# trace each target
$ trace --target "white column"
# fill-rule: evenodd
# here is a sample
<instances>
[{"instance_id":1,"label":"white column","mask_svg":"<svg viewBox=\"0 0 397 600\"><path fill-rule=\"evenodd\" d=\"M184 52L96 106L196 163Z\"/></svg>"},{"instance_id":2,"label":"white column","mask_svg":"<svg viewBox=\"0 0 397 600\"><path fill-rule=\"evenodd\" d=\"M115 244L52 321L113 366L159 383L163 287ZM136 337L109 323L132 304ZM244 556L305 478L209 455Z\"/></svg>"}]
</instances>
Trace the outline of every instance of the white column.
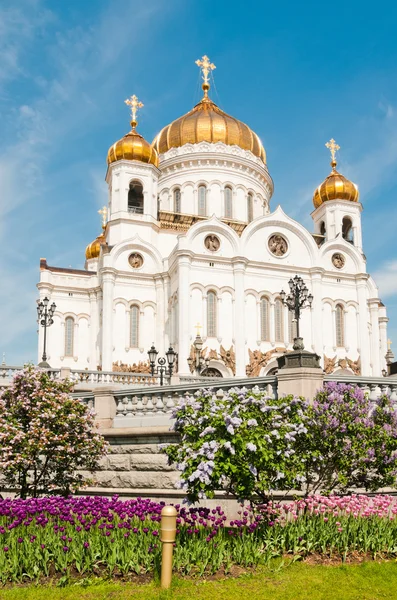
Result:
<instances>
[{"instance_id":1,"label":"white column","mask_svg":"<svg viewBox=\"0 0 397 600\"><path fill-rule=\"evenodd\" d=\"M156 334L155 345L158 350L159 350L160 356L164 356L164 353L168 347L165 350L165 329L164 306L164 294L163 283L160 276L155 277L156 301L155 326L155 336Z\"/></svg>"},{"instance_id":2,"label":"white column","mask_svg":"<svg viewBox=\"0 0 397 600\"><path fill-rule=\"evenodd\" d=\"M385 316L379 316L380 342L380 366L381 370L387 369L387 366L385 357L387 350L387 324L389 319Z\"/></svg>"},{"instance_id":3,"label":"white column","mask_svg":"<svg viewBox=\"0 0 397 600\"><path fill-rule=\"evenodd\" d=\"M270 302L269 319L269 326L270 342L273 347L275 346L275 303L273 299L270 299L269 304Z\"/></svg>"},{"instance_id":4,"label":"white column","mask_svg":"<svg viewBox=\"0 0 397 600\"><path fill-rule=\"evenodd\" d=\"M113 353L113 297L115 277L113 271L104 271L102 277L103 300L102 319L102 371L112 371Z\"/></svg>"},{"instance_id":5,"label":"white column","mask_svg":"<svg viewBox=\"0 0 397 600\"><path fill-rule=\"evenodd\" d=\"M90 330L89 335L90 336L89 367L90 370L96 370L98 365L97 348L98 338L99 332L98 313L98 309L97 296L96 292L89 293L90 311L90 322L89 326Z\"/></svg>"},{"instance_id":6,"label":"white column","mask_svg":"<svg viewBox=\"0 0 397 600\"><path fill-rule=\"evenodd\" d=\"M318 354L321 358L321 362L322 364L324 351L323 334L323 321L322 284L322 277L321 273L312 273L311 282L311 292L313 296L313 300L311 314L312 318L311 322L312 330L312 343L314 348L314 352Z\"/></svg>"},{"instance_id":7,"label":"white column","mask_svg":"<svg viewBox=\"0 0 397 600\"><path fill-rule=\"evenodd\" d=\"M79 339L79 324L77 320L77 318L74 323L73 340L73 359L76 361L79 357L80 350L79 345L80 340Z\"/></svg>"},{"instance_id":8,"label":"white column","mask_svg":"<svg viewBox=\"0 0 397 600\"><path fill-rule=\"evenodd\" d=\"M372 372L372 376L381 376L380 357L380 341L379 318L379 299L371 299L369 302L371 322L372 333L371 338L371 354Z\"/></svg>"},{"instance_id":9,"label":"white column","mask_svg":"<svg viewBox=\"0 0 397 600\"><path fill-rule=\"evenodd\" d=\"M177 317L178 319L178 362L179 374L190 375L190 372L187 360L190 352L189 331L190 294L190 265L191 261L189 256L180 256L178 263L178 303L179 309Z\"/></svg>"},{"instance_id":10,"label":"white column","mask_svg":"<svg viewBox=\"0 0 397 600\"><path fill-rule=\"evenodd\" d=\"M233 264L234 277L235 299L235 321L234 325L235 337L236 371L236 376L245 377L246 375L245 340L245 299L244 278L246 265L243 261L239 261Z\"/></svg>"},{"instance_id":11,"label":"white column","mask_svg":"<svg viewBox=\"0 0 397 600\"><path fill-rule=\"evenodd\" d=\"M371 376L370 361L370 338L368 328L368 309L366 293L366 282L364 281L357 282L359 310L359 329L358 334L360 351L361 371L361 376Z\"/></svg>"}]
</instances>

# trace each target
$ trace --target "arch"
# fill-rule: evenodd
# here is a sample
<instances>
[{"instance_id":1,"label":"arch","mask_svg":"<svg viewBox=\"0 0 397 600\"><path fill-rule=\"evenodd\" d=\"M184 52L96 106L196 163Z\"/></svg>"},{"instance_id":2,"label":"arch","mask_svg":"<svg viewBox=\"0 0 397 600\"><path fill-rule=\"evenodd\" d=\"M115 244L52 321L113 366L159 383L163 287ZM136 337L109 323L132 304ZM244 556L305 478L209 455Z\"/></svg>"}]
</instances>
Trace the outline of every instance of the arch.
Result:
<instances>
[{"instance_id":1,"label":"arch","mask_svg":"<svg viewBox=\"0 0 397 600\"><path fill-rule=\"evenodd\" d=\"M228 219L232 219L233 217L233 192L231 187L227 185L224 189L224 217Z\"/></svg>"},{"instance_id":2,"label":"arch","mask_svg":"<svg viewBox=\"0 0 397 600\"><path fill-rule=\"evenodd\" d=\"M336 343L336 347L345 347L345 327L344 308L342 304L338 303L335 310L335 325Z\"/></svg>"},{"instance_id":3,"label":"arch","mask_svg":"<svg viewBox=\"0 0 397 600\"><path fill-rule=\"evenodd\" d=\"M183 235L179 236L179 249L191 249L191 243L200 235L206 233L217 233L225 238L231 245L234 255L240 254L240 239L237 233L230 227L224 223L214 215L212 217L204 221L200 221L191 226L184 236Z\"/></svg>"},{"instance_id":4,"label":"arch","mask_svg":"<svg viewBox=\"0 0 397 600\"><path fill-rule=\"evenodd\" d=\"M73 317L67 316L65 319L65 324L64 347L64 357L73 357L74 353L73 354L74 348L74 331L75 321Z\"/></svg>"},{"instance_id":5,"label":"arch","mask_svg":"<svg viewBox=\"0 0 397 600\"><path fill-rule=\"evenodd\" d=\"M201 216L207 216L207 188L205 185L201 184L198 187L198 215Z\"/></svg>"},{"instance_id":6,"label":"arch","mask_svg":"<svg viewBox=\"0 0 397 600\"><path fill-rule=\"evenodd\" d=\"M250 191L247 196L247 219L248 223L252 222L253 220L253 195Z\"/></svg>"},{"instance_id":7,"label":"arch","mask_svg":"<svg viewBox=\"0 0 397 600\"><path fill-rule=\"evenodd\" d=\"M270 341L270 302L268 296L262 296L260 300L260 329L261 335L260 337L261 341Z\"/></svg>"},{"instance_id":8,"label":"arch","mask_svg":"<svg viewBox=\"0 0 397 600\"><path fill-rule=\"evenodd\" d=\"M275 323L275 341L283 343L285 341L284 338L284 305L281 298L277 297L275 301L274 313Z\"/></svg>"},{"instance_id":9,"label":"arch","mask_svg":"<svg viewBox=\"0 0 397 600\"><path fill-rule=\"evenodd\" d=\"M173 198L174 202L173 204L174 212L176 213L180 213L181 211L181 191L179 187L178 187L174 189L173 194Z\"/></svg>"},{"instance_id":10,"label":"arch","mask_svg":"<svg viewBox=\"0 0 397 600\"><path fill-rule=\"evenodd\" d=\"M353 223L351 217L347 216L344 216L342 220L342 235L343 239L344 239L350 243L354 244L353 231Z\"/></svg>"},{"instance_id":11,"label":"arch","mask_svg":"<svg viewBox=\"0 0 397 600\"><path fill-rule=\"evenodd\" d=\"M144 210L144 203L143 186L141 182L137 180L132 180L129 185L128 198L128 212L138 214L143 214Z\"/></svg>"},{"instance_id":12,"label":"arch","mask_svg":"<svg viewBox=\"0 0 397 600\"><path fill-rule=\"evenodd\" d=\"M139 235L134 235L133 237L120 243L115 245L111 250L110 255L112 258L112 266L116 263L121 254L131 250L138 251L149 256L153 260L156 271L161 271L163 267L163 260L159 251L156 247L140 238Z\"/></svg>"},{"instance_id":13,"label":"arch","mask_svg":"<svg viewBox=\"0 0 397 600\"><path fill-rule=\"evenodd\" d=\"M140 307L136 304L132 304L130 307L130 348L139 348L139 339L140 317Z\"/></svg>"},{"instance_id":14,"label":"arch","mask_svg":"<svg viewBox=\"0 0 397 600\"><path fill-rule=\"evenodd\" d=\"M217 295L214 290L210 290L207 294L207 337L217 337Z\"/></svg>"},{"instance_id":15,"label":"arch","mask_svg":"<svg viewBox=\"0 0 397 600\"><path fill-rule=\"evenodd\" d=\"M223 375L220 370L214 367L212 367L208 366L210 367L204 369L200 374L201 376L212 377L223 378Z\"/></svg>"}]
</instances>

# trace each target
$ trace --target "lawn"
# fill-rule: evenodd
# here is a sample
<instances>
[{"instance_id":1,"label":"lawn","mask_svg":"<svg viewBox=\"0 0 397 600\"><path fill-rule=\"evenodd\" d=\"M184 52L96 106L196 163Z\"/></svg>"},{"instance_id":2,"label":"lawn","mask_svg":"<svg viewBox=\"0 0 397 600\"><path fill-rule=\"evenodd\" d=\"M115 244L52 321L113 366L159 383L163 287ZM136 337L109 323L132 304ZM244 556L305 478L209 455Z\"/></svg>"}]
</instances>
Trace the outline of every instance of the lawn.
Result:
<instances>
[{"instance_id":1,"label":"lawn","mask_svg":"<svg viewBox=\"0 0 397 600\"><path fill-rule=\"evenodd\" d=\"M326 566L313 566L298 562L275 573L263 567L254 574L244 575L238 578L229 578L214 580L206 580L201 578L197 580L175 579L172 590L166 592L159 589L157 584L138 585L134 584L99 583L86 587L73 585L64 588L42 587L20 587L0 590L0 600L127 600L131 598L139 600L191 599L200 600L238 600L243 599L258 600L366 600L397 599L397 566L395 562L369 562L358 565Z\"/></svg>"}]
</instances>

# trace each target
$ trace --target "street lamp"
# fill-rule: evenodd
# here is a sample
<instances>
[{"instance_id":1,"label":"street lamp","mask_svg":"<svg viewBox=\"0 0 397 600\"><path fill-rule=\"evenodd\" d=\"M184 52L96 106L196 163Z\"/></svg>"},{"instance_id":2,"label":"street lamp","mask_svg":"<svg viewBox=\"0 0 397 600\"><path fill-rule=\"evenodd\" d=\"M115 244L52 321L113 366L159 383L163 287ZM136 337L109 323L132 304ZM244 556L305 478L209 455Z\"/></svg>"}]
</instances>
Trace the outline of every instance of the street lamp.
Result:
<instances>
[{"instance_id":1,"label":"street lamp","mask_svg":"<svg viewBox=\"0 0 397 600\"><path fill-rule=\"evenodd\" d=\"M296 325L296 336L294 339L293 350L304 350L303 338L300 337L299 323L300 323L301 310L307 307L311 307L313 299L312 294L309 294L308 290L302 278L297 275L295 277L290 279L288 283L289 284L290 292L287 296L283 289L280 293L280 297L284 305L287 305L289 311L293 312Z\"/></svg>"},{"instance_id":2,"label":"street lamp","mask_svg":"<svg viewBox=\"0 0 397 600\"><path fill-rule=\"evenodd\" d=\"M47 361L46 348L47 335L46 332L47 328L53 324L53 317L55 312L56 306L54 302L48 308L49 300L46 296L42 301L37 300L37 314L38 318L37 322L44 327L44 334L43 349L42 362L37 366L45 368L51 368Z\"/></svg>"},{"instance_id":3,"label":"street lamp","mask_svg":"<svg viewBox=\"0 0 397 600\"><path fill-rule=\"evenodd\" d=\"M153 343L148 353L148 355L150 364L151 374L153 377L157 373L160 377L160 385L163 386L164 382L164 374L171 378L177 356L171 345L166 353L166 358L162 357L157 358L158 352ZM156 358L158 364L156 367ZM168 367L164 366L168 363Z\"/></svg>"},{"instance_id":4,"label":"street lamp","mask_svg":"<svg viewBox=\"0 0 397 600\"><path fill-rule=\"evenodd\" d=\"M200 330L201 326L199 324L196 326L197 330L197 334L195 340L193 344L193 349L194 355L189 357L187 360L189 367L194 367L193 373L199 376L204 368L208 369L210 361L208 358L206 360L201 354L203 346L203 341L200 334Z\"/></svg>"}]
</instances>

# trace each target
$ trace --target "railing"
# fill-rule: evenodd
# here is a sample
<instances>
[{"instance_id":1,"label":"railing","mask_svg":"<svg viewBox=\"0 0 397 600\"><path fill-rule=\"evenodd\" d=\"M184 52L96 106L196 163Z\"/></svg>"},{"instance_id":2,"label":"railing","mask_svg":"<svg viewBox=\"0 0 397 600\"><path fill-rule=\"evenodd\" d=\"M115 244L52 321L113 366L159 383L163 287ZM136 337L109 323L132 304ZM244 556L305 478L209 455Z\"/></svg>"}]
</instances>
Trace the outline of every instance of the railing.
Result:
<instances>
[{"instance_id":1,"label":"railing","mask_svg":"<svg viewBox=\"0 0 397 600\"><path fill-rule=\"evenodd\" d=\"M128 206L128 211L129 213L138 214L143 214L144 212L144 208L139 206Z\"/></svg>"},{"instance_id":2,"label":"railing","mask_svg":"<svg viewBox=\"0 0 397 600\"><path fill-rule=\"evenodd\" d=\"M0 365L0 388L4 388L9 386L13 379L16 373L23 370L24 366L16 366ZM57 380L61 379L60 378L61 369L51 369L46 369L46 370L51 379Z\"/></svg>"},{"instance_id":3,"label":"railing","mask_svg":"<svg viewBox=\"0 0 397 600\"><path fill-rule=\"evenodd\" d=\"M158 377L145 373L119 372L96 371L82 370L76 370L72 369L70 372L70 379L77 384L100 385L118 384L123 386L127 385L130 386L134 385L147 386L151 386L156 385L158 381Z\"/></svg>"},{"instance_id":4,"label":"railing","mask_svg":"<svg viewBox=\"0 0 397 600\"><path fill-rule=\"evenodd\" d=\"M380 395L389 394L393 401L397 401L397 379L385 377L371 377L349 376L343 375L339 376L337 375L325 375L324 381L329 382L346 383L344 384L355 385L359 387L369 394L369 398L372 400L376 400Z\"/></svg>"},{"instance_id":5,"label":"railing","mask_svg":"<svg viewBox=\"0 0 397 600\"><path fill-rule=\"evenodd\" d=\"M272 397L277 398L277 378L273 376L253 378L233 378L228 379L218 378L201 378L205 381L187 382L176 385L162 387L158 386L143 390L138 388L113 393L116 404L116 414L113 424L115 428L128 427L153 426L170 424L170 413L183 396L192 396L199 390L205 388L211 388L218 394L223 395L225 391L235 388L242 388L264 390Z\"/></svg>"}]
</instances>

